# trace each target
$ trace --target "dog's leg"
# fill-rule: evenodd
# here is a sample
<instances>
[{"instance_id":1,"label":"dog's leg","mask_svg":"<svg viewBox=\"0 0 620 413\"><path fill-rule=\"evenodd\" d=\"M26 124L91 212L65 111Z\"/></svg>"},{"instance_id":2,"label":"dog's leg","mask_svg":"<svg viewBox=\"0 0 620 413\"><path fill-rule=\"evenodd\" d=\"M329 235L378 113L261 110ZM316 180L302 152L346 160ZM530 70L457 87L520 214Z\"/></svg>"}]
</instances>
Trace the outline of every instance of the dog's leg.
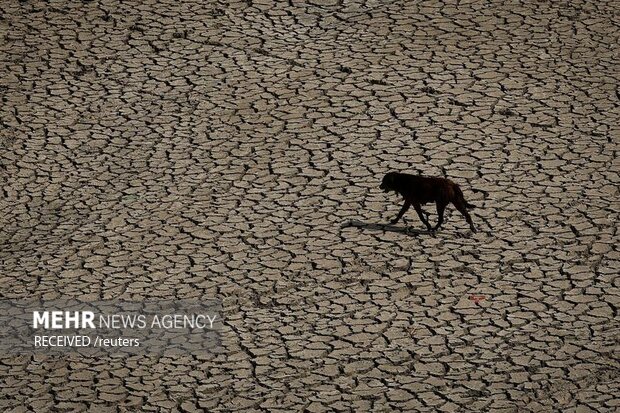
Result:
<instances>
[{"instance_id":1,"label":"dog's leg","mask_svg":"<svg viewBox=\"0 0 620 413\"><path fill-rule=\"evenodd\" d=\"M413 204L416 211L418 215L421 220L426 226L429 231L433 228L432 227L425 216L424 217L424 212L421 208L420 204L415 203L417 204Z\"/></svg>"},{"instance_id":2,"label":"dog's leg","mask_svg":"<svg viewBox=\"0 0 620 413\"><path fill-rule=\"evenodd\" d=\"M398 214L396 218L389 222L392 224L396 224L401 217L405 214L411 205L411 204L409 201L405 200L405 202L403 206Z\"/></svg>"},{"instance_id":3,"label":"dog's leg","mask_svg":"<svg viewBox=\"0 0 620 413\"><path fill-rule=\"evenodd\" d=\"M447 204L443 202L439 201L437 201L436 206L437 207L438 221L436 225L433 230L433 231L437 231L443 222L444 211Z\"/></svg>"},{"instance_id":4,"label":"dog's leg","mask_svg":"<svg viewBox=\"0 0 620 413\"><path fill-rule=\"evenodd\" d=\"M468 212L466 208L466 204L465 202L457 201L458 202L454 202L454 204L456 208L465 218L469 225L472 232L476 232L476 230L473 224L471 217Z\"/></svg>"}]
</instances>

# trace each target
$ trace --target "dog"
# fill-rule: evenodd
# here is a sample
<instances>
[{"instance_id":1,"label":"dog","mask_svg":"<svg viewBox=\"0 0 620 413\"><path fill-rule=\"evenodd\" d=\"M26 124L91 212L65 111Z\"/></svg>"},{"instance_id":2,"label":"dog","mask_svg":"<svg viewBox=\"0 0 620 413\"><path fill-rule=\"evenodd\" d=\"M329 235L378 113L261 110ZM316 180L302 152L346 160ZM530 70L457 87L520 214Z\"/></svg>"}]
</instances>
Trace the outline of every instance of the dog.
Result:
<instances>
[{"instance_id":1,"label":"dog","mask_svg":"<svg viewBox=\"0 0 620 413\"><path fill-rule=\"evenodd\" d=\"M394 191L404 197L404 204L397 216L389 223L394 224L413 206L422 222L426 225L427 229L432 232L437 231L443 222L443 217L446 206L451 202L456 208L465 218L472 232L477 232L467 209L476 207L465 201L464 196L459 186L455 183L448 179L439 177L428 177L396 172L389 172L383 178L380 188L386 192ZM431 226L424 214L428 215L420 206L430 202L435 202L438 216L438 221L435 227Z\"/></svg>"}]
</instances>

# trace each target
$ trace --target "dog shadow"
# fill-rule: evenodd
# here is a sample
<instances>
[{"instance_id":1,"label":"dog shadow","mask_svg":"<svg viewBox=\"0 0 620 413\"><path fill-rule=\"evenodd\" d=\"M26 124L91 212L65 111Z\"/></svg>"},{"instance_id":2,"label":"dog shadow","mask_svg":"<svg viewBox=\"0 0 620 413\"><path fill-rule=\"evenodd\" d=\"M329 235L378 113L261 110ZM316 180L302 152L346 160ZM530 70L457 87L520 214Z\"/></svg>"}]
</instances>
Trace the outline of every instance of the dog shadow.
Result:
<instances>
[{"instance_id":1,"label":"dog shadow","mask_svg":"<svg viewBox=\"0 0 620 413\"><path fill-rule=\"evenodd\" d=\"M389 224L369 223L356 220L350 220L344 223L341 227L342 229L349 228L359 228L372 231L379 232L384 232L386 231L402 233L407 235L414 236L424 234L434 234L430 231L412 228L412 227Z\"/></svg>"}]
</instances>

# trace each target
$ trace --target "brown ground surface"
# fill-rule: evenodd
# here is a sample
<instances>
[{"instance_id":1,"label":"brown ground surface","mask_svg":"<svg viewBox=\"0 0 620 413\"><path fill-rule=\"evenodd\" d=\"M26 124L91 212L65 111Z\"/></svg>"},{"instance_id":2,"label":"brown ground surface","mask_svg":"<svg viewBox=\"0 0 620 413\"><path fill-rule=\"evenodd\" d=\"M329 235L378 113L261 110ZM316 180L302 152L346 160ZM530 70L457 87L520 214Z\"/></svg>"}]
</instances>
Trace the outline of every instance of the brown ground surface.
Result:
<instances>
[{"instance_id":1,"label":"brown ground surface","mask_svg":"<svg viewBox=\"0 0 620 413\"><path fill-rule=\"evenodd\" d=\"M157 357L0 356L0 408L4 411L212 411L611 412L620 411L618 203L620 115L620 6L615 1L285 1L205 2L191 1L24 1L1 2L0 129L0 283L2 297L78 297L85 299L168 297L221 297L225 307L224 354L213 358ZM405 225L382 226L399 211L396 198L378 191L379 178L390 169L449 176L463 187L467 199L478 206L472 213L480 232L471 236L462 217L451 208L444 229L436 235L403 231ZM407 216L409 225L423 229L412 210ZM469 296L484 295L477 304Z\"/></svg>"}]
</instances>

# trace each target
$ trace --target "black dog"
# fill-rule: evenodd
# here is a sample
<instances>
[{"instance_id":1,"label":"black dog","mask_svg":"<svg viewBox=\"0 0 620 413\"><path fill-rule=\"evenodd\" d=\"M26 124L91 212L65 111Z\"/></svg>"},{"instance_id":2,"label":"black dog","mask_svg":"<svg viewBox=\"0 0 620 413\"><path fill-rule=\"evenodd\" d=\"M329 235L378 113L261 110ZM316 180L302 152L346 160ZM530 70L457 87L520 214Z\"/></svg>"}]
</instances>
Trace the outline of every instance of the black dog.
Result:
<instances>
[{"instance_id":1,"label":"black dog","mask_svg":"<svg viewBox=\"0 0 620 413\"><path fill-rule=\"evenodd\" d=\"M474 205L467 203L464 198L462 191L457 184L445 178L437 177L427 177L395 172L389 172L383 178L380 188L386 192L394 191L403 196L405 202L398 215L398 216L390 222L394 225L406 212L413 205L419 217L426 226L429 231L436 231L443 222L443 216L445 208L449 203L453 203L459 212L464 216L473 232L477 232L471 218L466 208L474 208ZM421 205L430 202L435 202L438 215L438 223L433 229L424 214L428 214L421 209Z\"/></svg>"}]
</instances>

